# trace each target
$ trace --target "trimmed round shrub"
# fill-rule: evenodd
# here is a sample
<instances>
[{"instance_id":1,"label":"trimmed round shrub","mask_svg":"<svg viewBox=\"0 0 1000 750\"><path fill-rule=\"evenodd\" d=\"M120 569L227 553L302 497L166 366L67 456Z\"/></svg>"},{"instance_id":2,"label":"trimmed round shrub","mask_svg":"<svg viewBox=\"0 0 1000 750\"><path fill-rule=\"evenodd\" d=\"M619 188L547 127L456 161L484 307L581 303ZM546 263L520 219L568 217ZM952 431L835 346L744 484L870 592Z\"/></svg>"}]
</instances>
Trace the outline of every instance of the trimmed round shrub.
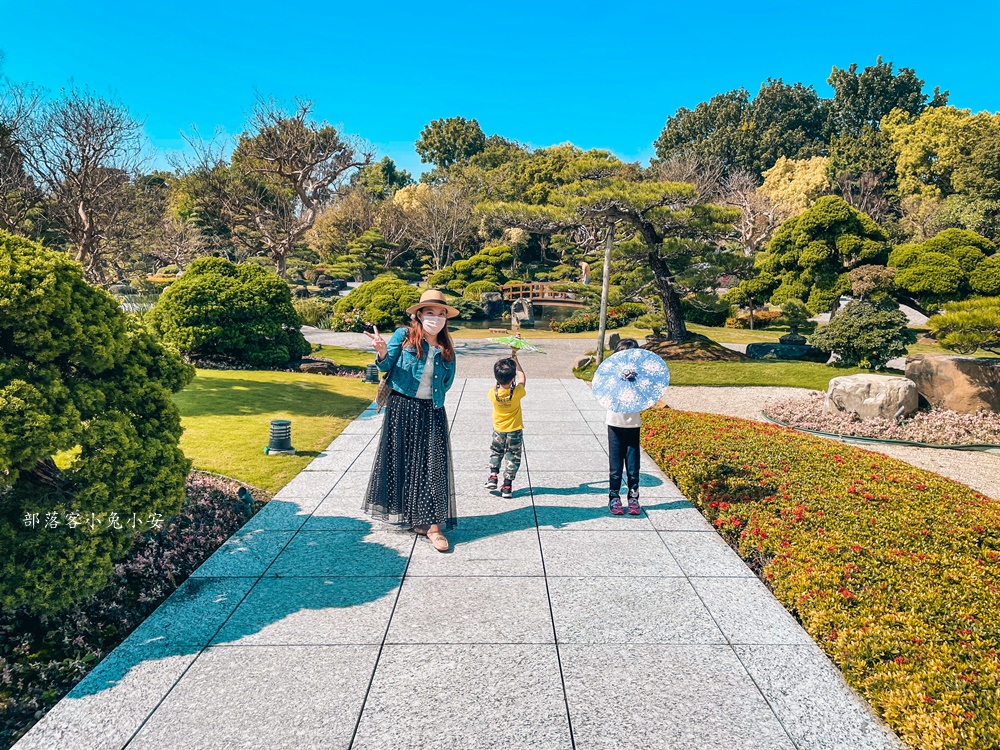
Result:
<instances>
[{"instance_id":1,"label":"trimmed round shrub","mask_svg":"<svg viewBox=\"0 0 1000 750\"><path fill-rule=\"evenodd\" d=\"M387 329L396 323L404 323L407 319L406 309L419 301L420 294L419 290L390 273L386 273L360 285L336 303L334 310L337 316L349 316L353 322L349 328L336 330L357 330L359 322L369 327L378 326Z\"/></svg>"},{"instance_id":2,"label":"trimmed round shrub","mask_svg":"<svg viewBox=\"0 0 1000 750\"><path fill-rule=\"evenodd\" d=\"M468 300L475 302L480 302L482 293L499 292L500 289L498 285L490 281L481 280L473 282L464 289L463 296Z\"/></svg>"},{"instance_id":3,"label":"trimmed round shrub","mask_svg":"<svg viewBox=\"0 0 1000 750\"><path fill-rule=\"evenodd\" d=\"M958 291L964 278L963 272L958 262L950 256L942 253L930 252L921 254L916 262L898 270L895 277L896 286L927 301L938 301L954 296Z\"/></svg>"},{"instance_id":4,"label":"trimmed round shrub","mask_svg":"<svg viewBox=\"0 0 1000 750\"><path fill-rule=\"evenodd\" d=\"M908 345L915 342L915 333L907 327L907 318L891 300L877 297L851 301L833 317L829 324L817 330L809 339L809 343L823 352L833 352L839 354L841 366L858 366L869 369L882 370L889 359L906 355Z\"/></svg>"},{"instance_id":5,"label":"trimmed round shrub","mask_svg":"<svg viewBox=\"0 0 1000 750\"><path fill-rule=\"evenodd\" d=\"M969 279L970 285L976 293L986 296L995 296L1000 295L1000 256L991 256L980 262L970 275Z\"/></svg>"},{"instance_id":6,"label":"trimmed round shrub","mask_svg":"<svg viewBox=\"0 0 1000 750\"><path fill-rule=\"evenodd\" d=\"M202 258L193 262L179 279L165 291L147 317L147 322L156 335L188 357L197 359L218 357L256 367L275 367L306 355L312 350L299 330L301 323L293 307L289 287L271 270L248 264L237 265L221 258Z\"/></svg>"},{"instance_id":7,"label":"trimmed round shrub","mask_svg":"<svg viewBox=\"0 0 1000 750\"><path fill-rule=\"evenodd\" d=\"M180 511L189 464L178 447L181 430L179 413L170 396L190 382L194 371L125 314L111 295L86 283L80 266L64 254L0 231L0 561L0 607L11 608L22 606L43 614L58 611L100 589L110 578L114 562L124 557L134 534Z\"/></svg>"}]
</instances>

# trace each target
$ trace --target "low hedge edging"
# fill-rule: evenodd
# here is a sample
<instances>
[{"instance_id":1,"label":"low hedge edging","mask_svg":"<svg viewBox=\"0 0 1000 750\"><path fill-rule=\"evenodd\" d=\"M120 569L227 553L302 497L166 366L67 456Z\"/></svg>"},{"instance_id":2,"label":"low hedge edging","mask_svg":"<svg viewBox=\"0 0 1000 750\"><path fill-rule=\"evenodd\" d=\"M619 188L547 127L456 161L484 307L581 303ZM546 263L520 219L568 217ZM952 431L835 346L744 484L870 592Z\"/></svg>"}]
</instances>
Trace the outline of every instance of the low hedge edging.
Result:
<instances>
[{"instance_id":1,"label":"low hedge edging","mask_svg":"<svg viewBox=\"0 0 1000 750\"><path fill-rule=\"evenodd\" d=\"M864 697L909 746L917 748L1000 748L1000 507L1000 502L952 481L891 458L772 425L733 418L668 410L650 410L644 415L643 444L646 451L759 574Z\"/></svg>"}]
</instances>

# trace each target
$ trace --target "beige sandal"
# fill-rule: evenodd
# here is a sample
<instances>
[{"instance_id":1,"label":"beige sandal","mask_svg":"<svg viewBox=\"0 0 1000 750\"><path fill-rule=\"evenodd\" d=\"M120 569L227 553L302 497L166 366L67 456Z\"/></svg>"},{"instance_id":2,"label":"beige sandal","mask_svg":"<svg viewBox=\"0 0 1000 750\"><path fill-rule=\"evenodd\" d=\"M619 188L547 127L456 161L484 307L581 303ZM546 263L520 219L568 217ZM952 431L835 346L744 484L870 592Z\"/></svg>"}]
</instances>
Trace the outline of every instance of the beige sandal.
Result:
<instances>
[{"instance_id":1,"label":"beige sandal","mask_svg":"<svg viewBox=\"0 0 1000 750\"><path fill-rule=\"evenodd\" d=\"M450 545L446 537L439 530L431 532L431 531L426 532L426 536L432 544L438 551L443 552L447 551Z\"/></svg>"}]
</instances>

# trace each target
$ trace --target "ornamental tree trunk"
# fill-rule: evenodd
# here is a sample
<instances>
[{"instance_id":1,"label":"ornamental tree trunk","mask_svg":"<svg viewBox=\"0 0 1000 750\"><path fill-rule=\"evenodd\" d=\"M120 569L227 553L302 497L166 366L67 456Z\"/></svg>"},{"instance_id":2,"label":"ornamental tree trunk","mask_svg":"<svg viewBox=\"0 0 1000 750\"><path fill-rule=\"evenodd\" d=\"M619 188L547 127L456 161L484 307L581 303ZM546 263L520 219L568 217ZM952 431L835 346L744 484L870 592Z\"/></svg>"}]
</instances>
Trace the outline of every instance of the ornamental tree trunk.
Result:
<instances>
[{"instance_id":1,"label":"ornamental tree trunk","mask_svg":"<svg viewBox=\"0 0 1000 750\"><path fill-rule=\"evenodd\" d=\"M685 341L688 337L680 304L680 298L670 281L670 272L658 249L647 253L648 262L654 275L654 284L660 297L663 309L665 322L664 331L667 339L679 342Z\"/></svg>"}]
</instances>

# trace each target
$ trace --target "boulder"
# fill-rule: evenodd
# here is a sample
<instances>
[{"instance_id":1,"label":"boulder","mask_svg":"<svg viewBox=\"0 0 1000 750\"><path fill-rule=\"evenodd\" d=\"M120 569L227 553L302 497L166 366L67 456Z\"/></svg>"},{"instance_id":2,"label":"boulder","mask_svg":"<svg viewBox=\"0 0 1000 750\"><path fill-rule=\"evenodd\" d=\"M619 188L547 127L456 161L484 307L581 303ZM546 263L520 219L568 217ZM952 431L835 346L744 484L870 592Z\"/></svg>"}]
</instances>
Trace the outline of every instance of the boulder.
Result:
<instances>
[{"instance_id":1,"label":"boulder","mask_svg":"<svg viewBox=\"0 0 1000 750\"><path fill-rule=\"evenodd\" d=\"M574 365L574 369L581 369L588 366L593 362L594 358L593 356L586 356L578 359Z\"/></svg>"},{"instance_id":2,"label":"boulder","mask_svg":"<svg viewBox=\"0 0 1000 750\"><path fill-rule=\"evenodd\" d=\"M292 368L301 372L331 375L337 375L339 371L335 362L326 360L304 359L296 362L292 364Z\"/></svg>"},{"instance_id":3,"label":"boulder","mask_svg":"<svg viewBox=\"0 0 1000 750\"><path fill-rule=\"evenodd\" d=\"M905 376L915 383L918 393L933 407L968 414L984 411L1000 413L1000 359L917 354L907 358L905 366Z\"/></svg>"},{"instance_id":4,"label":"boulder","mask_svg":"<svg viewBox=\"0 0 1000 750\"><path fill-rule=\"evenodd\" d=\"M829 358L828 354L806 344L766 343L753 343L746 346L746 355L753 359L800 360L826 363Z\"/></svg>"},{"instance_id":5,"label":"boulder","mask_svg":"<svg viewBox=\"0 0 1000 750\"><path fill-rule=\"evenodd\" d=\"M855 413L862 419L884 418L890 420L911 414L918 409L919 399L916 384L904 377L867 374L836 377L830 380L823 410L830 414Z\"/></svg>"},{"instance_id":6,"label":"boulder","mask_svg":"<svg viewBox=\"0 0 1000 750\"><path fill-rule=\"evenodd\" d=\"M621 340L620 334L614 331L610 336L608 341L607 348L612 351L615 351Z\"/></svg>"},{"instance_id":7,"label":"boulder","mask_svg":"<svg viewBox=\"0 0 1000 750\"><path fill-rule=\"evenodd\" d=\"M498 318L502 316L505 307L503 298L501 292L484 292L481 296L481 304L483 311L487 318L492 319Z\"/></svg>"}]
</instances>

